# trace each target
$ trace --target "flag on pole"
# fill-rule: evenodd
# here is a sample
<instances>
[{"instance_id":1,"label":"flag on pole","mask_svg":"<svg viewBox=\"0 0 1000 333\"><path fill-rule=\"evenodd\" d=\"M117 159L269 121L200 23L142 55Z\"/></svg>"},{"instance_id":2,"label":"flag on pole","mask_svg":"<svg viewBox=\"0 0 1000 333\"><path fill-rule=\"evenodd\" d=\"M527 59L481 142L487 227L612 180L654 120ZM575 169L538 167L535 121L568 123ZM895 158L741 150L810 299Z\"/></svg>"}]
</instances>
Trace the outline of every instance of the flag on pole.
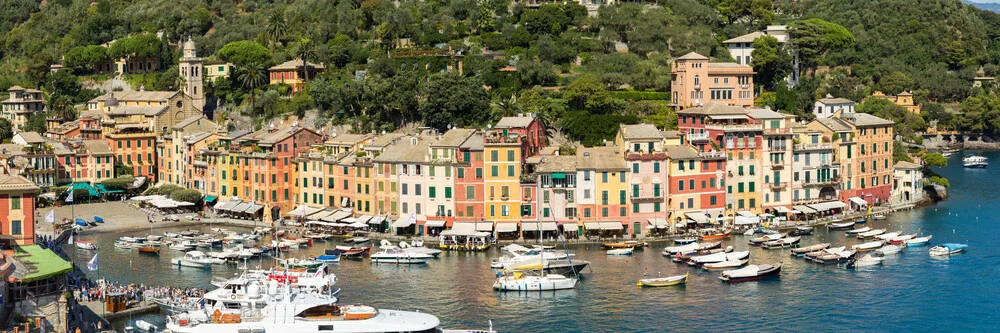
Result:
<instances>
[{"instance_id":1,"label":"flag on pole","mask_svg":"<svg viewBox=\"0 0 1000 333\"><path fill-rule=\"evenodd\" d=\"M70 190L68 190L69 193L65 201L65 202L70 203L74 202L73 201L73 192L71 188Z\"/></svg>"},{"instance_id":2,"label":"flag on pole","mask_svg":"<svg viewBox=\"0 0 1000 333\"><path fill-rule=\"evenodd\" d=\"M73 245L74 241L73 243L73 234L71 233L68 239L68 243L66 244L70 245Z\"/></svg>"},{"instance_id":3,"label":"flag on pole","mask_svg":"<svg viewBox=\"0 0 1000 333\"><path fill-rule=\"evenodd\" d=\"M91 260L87 263L87 266L88 270L93 271L98 270L98 256L96 253Z\"/></svg>"},{"instance_id":4,"label":"flag on pole","mask_svg":"<svg viewBox=\"0 0 1000 333\"><path fill-rule=\"evenodd\" d=\"M54 223L54 209L53 209L47 214L45 218L45 222L52 223Z\"/></svg>"},{"instance_id":5,"label":"flag on pole","mask_svg":"<svg viewBox=\"0 0 1000 333\"><path fill-rule=\"evenodd\" d=\"M301 210L302 208L301 214L301 218L304 219L305 219L306 215L306 210L304 205L300 205Z\"/></svg>"}]
</instances>

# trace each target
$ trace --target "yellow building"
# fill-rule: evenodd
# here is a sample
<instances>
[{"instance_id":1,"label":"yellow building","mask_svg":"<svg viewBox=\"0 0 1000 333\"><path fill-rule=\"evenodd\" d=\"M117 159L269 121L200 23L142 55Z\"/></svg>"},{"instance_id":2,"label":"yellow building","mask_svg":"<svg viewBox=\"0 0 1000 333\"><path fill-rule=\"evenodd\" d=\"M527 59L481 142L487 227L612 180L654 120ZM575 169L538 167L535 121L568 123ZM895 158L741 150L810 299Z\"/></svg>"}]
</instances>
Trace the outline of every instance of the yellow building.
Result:
<instances>
[{"instance_id":1,"label":"yellow building","mask_svg":"<svg viewBox=\"0 0 1000 333\"><path fill-rule=\"evenodd\" d=\"M610 146L582 148L577 150L577 172L594 175L590 181L582 182L579 186L585 190L592 186L595 197L591 205L589 200L580 204L585 212L581 218L584 223L584 228L590 233L594 231L595 222L600 222L600 230L616 232L622 230L622 225L628 225L628 190L629 186L628 171L625 160L617 147ZM615 224L606 224L602 222L615 222L618 226L610 227ZM586 212L591 207L592 214L588 216Z\"/></svg>"},{"instance_id":2,"label":"yellow building","mask_svg":"<svg viewBox=\"0 0 1000 333\"><path fill-rule=\"evenodd\" d=\"M304 71L310 80L320 73L326 70L324 64L317 64L306 62L305 65L301 59L293 59L269 68L269 83L273 85L278 84L286 84L291 86L293 92L298 92L304 89L306 80L304 80L303 73Z\"/></svg>"},{"instance_id":3,"label":"yellow building","mask_svg":"<svg viewBox=\"0 0 1000 333\"><path fill-rule=\"evenodd\" d=\"M905 108L909 111L916 114L920 114L920 106L915 103L914 97L911 92L905 91L895 96L886 95L880 91L875 91L872 95L872 97L883 98L887 99L897 105L901 106Z\"/></svg>"},{"instance_id":4,"label":"yellow building","mask_svg":"<svg viewBox=\"0 0 1000 333\"><path fill-rule=\"evenodd\" d=\"M484 182L486 192L485 197L485 220L501 223L518 223L521 217L520 207L521 197L520 179L522 163L521 149L522 143L522 137L514 133L510 133L505 136L501 131L496 131L484 137L484 150L485 156L484 167L485 171Z\"/></svg>"}]
</instances>

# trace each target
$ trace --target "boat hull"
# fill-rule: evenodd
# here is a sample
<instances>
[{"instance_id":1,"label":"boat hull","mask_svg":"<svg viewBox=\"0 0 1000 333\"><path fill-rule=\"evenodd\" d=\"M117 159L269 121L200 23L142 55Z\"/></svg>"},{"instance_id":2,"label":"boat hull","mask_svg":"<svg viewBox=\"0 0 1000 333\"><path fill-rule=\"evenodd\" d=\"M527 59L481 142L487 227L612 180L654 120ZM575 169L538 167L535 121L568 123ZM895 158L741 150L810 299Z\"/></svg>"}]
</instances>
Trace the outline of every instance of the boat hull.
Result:
<instances>
[{"instance_id":1,"label":"boat hull","mask_svg":"<svg viewBox=\"0 0 1000 333\"><path fill-rule=\"evenodd\" d=\"M762 280L777 277L780 275L781 267L777 266L770 270L765 272L761 272L755 276L737 277L723 276L719 278L724 281L730 283L738 283L754 281Z\"/></svg>"},{"instance_id":2,"label":"boat hull","mask_svg":"<svg viewBox=\"0 0 1000 333\"><path fill-rule=\"evenodd\" d=\"M381 257L373 256L371 258L373 263L379 263L402 264L426 264L429 258L405 257L406 256L392 257Z\"/></svg>"},{"instance_id":3,"label":"boat hull","mask_svg":"<svg viewBox=\"0 0 1000 333\"><path fill-rule=\"evenodd\" d=\"M637 280L637 287L661 287L681 285L685 285L688 275L686 274L681 278L654 279L641 279Z\"/></svg>"}]
</instances>

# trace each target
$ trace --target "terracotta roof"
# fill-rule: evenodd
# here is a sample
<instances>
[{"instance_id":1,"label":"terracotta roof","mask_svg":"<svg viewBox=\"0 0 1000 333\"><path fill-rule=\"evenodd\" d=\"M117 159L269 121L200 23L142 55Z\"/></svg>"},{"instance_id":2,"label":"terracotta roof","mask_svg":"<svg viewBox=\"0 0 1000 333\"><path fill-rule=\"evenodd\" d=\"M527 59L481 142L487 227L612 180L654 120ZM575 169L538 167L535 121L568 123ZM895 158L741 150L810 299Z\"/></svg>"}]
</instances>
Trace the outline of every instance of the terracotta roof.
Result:
<instances>
[{"instance_id":1,"label":"terracotta roof","mask_svg":"<svg viewBox=\"0 0 1000 333\"><path fill-rule=\"evenodd\" d=\"M494 128L501 129L508 128L527 128L535 118L533 117L527 117L522 116L518 117L504 117L496 124Z\"/></svg>"},{"instance_id":2,"label":"terracotta roof","mask_svg":"<svg viewBox=\"0 0 1000 333\"><path fill-rule=\"evenodd\" d=\"M676 59L677 60L708 60L711 58L702 55L695 52L691 52L689 53L684 55Z\"/></svg>"},{"instance_id":3,"label":"terracotta roof","mask_svg":"<svg viewBox=\"0 0 1000 333\"><path fill-rule=\"evenodd\" d=\"M205 119L203 120L210 121L203 115L196 115L191 117L190 117L173 126L172 128L176 130L181 130L190 125L195 123L200 120Z\"/></svg>"},{"instance_id":4,"label":"terracotta roof","mask_svg":"<svg viewBox=\"0 0 1000 333\"><path fill-rule=\"evenodd\" d=\"M853 130L853 126L843 120L836 118L830 117L832 118L821 118L814 120L814 121L835 132L842 132L849 131Z\"/></svg>"},{"instance_id":5,"label":"terracotta roof","mask_svg":"<svg viewBox=\"0 0 1000 333\"><path fill-rule=\"evenodd\" d=\"M23 91L26 89L18 85L16 85L9 88L8 91Z\"/></svg>"},{"instance_id":6,"label":"terracotta roof","mask_svg":"<svg viewBox=\"0 0 1000 333\"><path fill-rule=\"evenodd\" d=\"M265 128L250 134L240 139L241 140L257 141L258 144L271 145L292 136L301 131L309 131L317 134L314 130L300 126L293 129L292 125L282 125L276 127L272 132L269 128Z\"/></svg>"},{"instance_id":7,"label":"terracotta roof","mask_svg":"<svg viewBox=\"0 0 1000 333\"><path fill-rule=\"evenodd\" d=\"M268 70L296 70L302 67L302 59L293 59L272 67ZM326 67L322 65L309 62L306 62L307 66L311 68L318 69L325 69Z\"/></svg>"},{"instance_id":8,"label":"terracotta roof","mask_svg":"<svg viewBox=\"0 0 1000 333\"><path fill-rule=\"evenodd\" d=\"M842 98L834 98L830 95L828 94L825 98L819 99L818 102L825 104L854 104L855 102L851 100Z\"/></svg>"},{"instance_id":9,"label":"terracotta roof","mask_svg":"<svg viewBox=\"0 0 1000 333\"><path fill-rule=\"evenodd\" d=\"M898 161L894 166L895 169L919 169L921 166L917 164L911 162L903 161Z\"/></svg>"},{"instance_id":10,"label":"terracotta roof","mask_svg":"<svg viewBox=\"0 0 1000 333\"><path fill-rule=\"evenodd\" d=\"M596 147L578 148L576 156L578 169L603 170L623 170L627 169L626 163L615 147L604 146L600 147Z\"/></svg>"},{"instance_id":11,"label":"terracotta roof","mask_svg":"<svg viewBox=\"0 0 1000 333\"><path fill-rule=\"evenodd\" d=\"M24 177L15 175L0 175L0 193L7 190L30 191L39 189L36 185L29 180Z\"/></svg>"},{"instance_id":12,"label":"terracotta roof","mask_svg":"<svg viewBox=\"0 0 1000 333\"><path fill-rule=\"evenodd\" d=\"M702 106L684 109L676 112L679 114L689 114L712 115L745 115L747 111L743 108L738 106L732 106L717 102L709 102Z\"/></svg>"},{"instance_id":13,"label":"terracotta roof","mask_svg":"<svg viewBox=\"0 0 1000 333\"><path fill-rule=\"evenodd\" d=\"M422 163L426 161L427 152L431 143L430 136L425 135L417 137L411 136L402 138L392 145L387 148L378 156L372 160L376 162ZM416 143L412 142L416 139Z\"/></svg>"},{"instance_id":14,"label":"terracotta roof","mask_svg":"<svg viewBox=\"0 0 1000 333\"><path fill-rule=\"evenodd\" d=\"M92 99L87 102L102 102L110 98L113 93L115 99L119 101L166 101L178 94L178 91L117 91L105 94Z\"/></svg>"},{"instance_id":15,"label":"terracotta roof","mask_svg":"<svg viewBox=\"0 0 1000 333\"><path fill-rule=\"evenodd\" d=\"M662 134L653 124L636 124L632 125L620 125L620 132L622 133L622 137L626 139L659 139L663 138Z\"/></svg>"},{"instance_id":16,"label":"terracotta roof","mask_svg":"<svg viewBox=\"0 0 1000 333\"><path fill-rule=\"evenodd\" d=\"M750 43L760 36L764 35L762 32L758 31L754 32L733 38L723 41L723 44L736 43Z\"/></svg>"},{"instance_id":17,"label":"terracotta roof","mask_svg":"<svg viewBox=\"0 0 1000 333\"><path fill-rule=\"evenodd\" d=\"M692 159L700 157L699 153L693 148L685 145L669 145L664 147L668 157L671 159Z\"/></svg>"},{"instance_id":18,"label":"terracotta roof","mask_svg":"<svg viewBox=\"0 0 1000 333\"><path fill-rule=\"evenodd\" d=\"M451 147L458 148L471 136L477 131L474 129L455 128L448 131L430 147Z\"/></svg>"},{"instance_id":19,"label":"terracotta roof","mask_svg":"<svg viewBox=\"0 0 1000 333\"><path fill-rule=\"evenodd\" d=\"M112 154L112 150L107 142L103 140L84 140L83 144L91 154L96 155L103 155Z\"/></svg>"},{"instance_id":20,"label":"terracotta roof","mask_svg":"<svg viewBox=\"0 0 1000 333\"><path fill-rule=\"evenodd\" d=\"M540 173L563 172L576 172L578 160L577 156L556 155L556 156L543 156L535 168L535 172Z\"/></svg>"},{"instance_id":21,"label":"terracotta roof","mask_svg":"<svg viewBox=\"0 0 1000 333\"><path fill-rule=\"evenodd\" d=\"M460 145L461 149L473 151L480 151L484 150L484 138L481 133L477 132L469 137L467 140Z\"/></svg>"},{"instance_id":22,"label":"terracotta roof","mask_svg":"<svg viewBox=\"0 0 1000 333\"><path fill-rule=\"evenodd\" d=\"M369 148L374 148L378 149L387 147L395 140L399 138L405 136L401 133L388 133L386 134L377 136L370 142L365 145L367 150Z\"/></svg>"},{"instance_id":23,"label":"terracotta roof","mask_svg":"<svg viewBox=\"0 0 1000 333\"><path fill-rule=\"evenodd\" d=\"M755 119L783 119L791 115L781 113L768 109L748 109L746 112L749 116Z\"/></svg>"},{"instance_id":24,"label":"terracotta roof","mask_svg":"<svg viewBox=\"0 0 1000 333\"><path fill-rule=\"evenodd\" d=\"M30 144L37 143L44 143L45 139L39 134L35 132L29 131L22 131L17 134L26 142Z\"/></svg>"},{"instance_id":25,"label":"terracotta roof","mask_svg":"<svg viewBox=\"0 0 1000 333\"><path fill-rule=\"evenodd\" d=\"M674 138L678 138L682 137L680 131L676 130L668 130L666 131L662 131L661 134L664 138L670 139Z\"/></svg>"},{"instance_id":26,"label":"terracotta roof","mask_svg":"<svg viewBox=\"0 0 1000 333\"><path fill-rule=\"evenodd\" d=\"M371 134L339 134L334 137L332 137L325 141L324 144L335 145L345 145L343 144L352 145L357 144L373 137Z\"/></svg>"},{"instance_id":27,"label":"terracotta roof","mask_svg":"<svg viewBox=\"0 0 1000 333\"><path fill-rule=\"evenodd\" d=\"M842 115L841 114L841 118L852 123L856 126L881 126L888 125L890 126L896 124L892 121L880 118L876 116L864 113L847 113Z\"/></svg>"}]
</instances>

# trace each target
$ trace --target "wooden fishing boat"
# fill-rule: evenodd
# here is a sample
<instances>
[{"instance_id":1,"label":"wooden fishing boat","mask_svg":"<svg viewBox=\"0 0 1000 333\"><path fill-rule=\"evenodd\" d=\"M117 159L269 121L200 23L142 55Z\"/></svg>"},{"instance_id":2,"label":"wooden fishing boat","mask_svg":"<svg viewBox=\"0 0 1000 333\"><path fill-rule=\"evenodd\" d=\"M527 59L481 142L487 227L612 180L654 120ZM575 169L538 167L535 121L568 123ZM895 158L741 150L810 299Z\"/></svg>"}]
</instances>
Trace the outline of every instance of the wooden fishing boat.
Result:
<instances>
[{"instance_id":1,"label":"wooden fishing boat","mask_svg":"<svg viewBox=\"0 0 1000 333\"><path fill-rule=\"evenodd\" d=\"M855 221L850 221L846 222L832 223L827 226L829 231L830 230L839 230L848 229L854 226L855 225Z\"/></svg>"},{"instance_id":2,"label":"wooden fishing boat","mask_svg":"<svg viewBox=\"0 0 1000 333\"><path fill-rule=\"evenodd\" d=\"M736 268L741 267L748 264L751 258L747 257L747 258L736 260L730 260L721 262L713 263L706 263L701 267L707 270L720 270Z\"/></svg>"},{"instance_id":3,"label":"wooden fishing boat","mask_svg":"<svg viewBox=\"0 0 1000 333\"><path fill-rule=\"evenodd\" d=\"M907 247L910 247L926 245L932 237L932 235L928 235L928 236L921 237L917 237L903 242Z\"/></svg>"},{"instance_id":4,"label":"wooden fishing boat","mask_svg":"<svg viewBox=\"0 0 1000 333\"><path fill-rule=\"evenodd\" d=\"M862 239L871 238L882 234L885 233L886 229L877 229L866 232L857 234L857 238Z\"/></svg>"},{"instance_id":5,"label":"wooden fishing boat","mask_svg":"<svg viewBox=\"0 0 1000 333\"><path fill-rule=\"evenodd\" d=\"M648 243L635 241L626 241L622 242L614 242L602 243L602 247L609 249L636 248L640 248L648 245Z\"/></svg>"},{"instance_id":6,"label":"wooden fishing boat","mask_svg":"<svg viewBox=\"0 0 1000 333\"><path fill-rule=\"evenodd\" d=\"M845 234L846 236L854 235L871 231L872 229L869 227L861 227L863 228L858 228L846 231Z\"/></svg>"},{"instance_id":7,"label":"wooden fishing boat","mask_svg":"<svg viewBox=\"0 0 1000 333\"><path fill-rule=\"evenodd\" d=\"M685 284L689 273L684 274L686 275L681 275L668 277L648 279L638 279L636 286L639 287L658 287L671 286Z\"/></svg>"},{"instance_id":8,"label":"wooden fishing boat","mask_svg":"<svg viewBox=\"0 0 1000 333\"><path fill-rule=\"evenodd\" d=\"M809 235L813 233L814 229L813 227L804 226L800 226L790 232L789 231L789 236L800 236Z\"/></svg>"},{"instance_id":9,"label":"wooden fishing boat","mask_svg":"<svg viewBox=\"0 0 1000 333\"><path fill-rule=\"evenodd\" d=\"M754 238L748 241L748 245L759 246L767 242L778 240L788 236L785 234L768 234L761 237Z\"/></svg>"},{"instance_id":10,"label":"wooden fishing boat","mask_svg":"<svg viewBox=\"0 0 1000 333\"><path fill-rule=\"evenodd\" d=\"M868 242L852 246L852 250L853 249L857 251L869 251L874 250L882 246L884 242L880 241L871 241L873 242Z\"/></svg>"},{"instance_id":11,"label":"wooden fishing boat","mask_svg":"<svg viewBox=\"0 0 1000 333\"><path fill-rule=\"evenodd\" d=\"M158 255L160 251L161 250L157 247L148 246L148 247L138 247L139 253L155 255Z\"/></svg>"},{"instance_id":12,"label":"wooden fishing boat","mask_svg":"<svg viewBox=\"0 0 1000 333\"><path fill-rule=\"evenodd\" d=\"M904 235L899 235L888 240L892 244L899 245L904 243L905 241L913 239L916 237L916 234L908 234Z\"/></svg>"},{"instance_id":13,"label":"wooden fishing boat","mask_svg":"<svg viewBox=\"0 0 1000 333\"><path fill-rule=\"evenodd\" d=\"M779 248L788 247L796 245L800 242L801 236L796 236L794 237L787 237L767 242L766 242L761 246L765 249Z\"/></svg>"},{"instance_id":14,"label":"wooden fishing boat","mask_svg":"<svg viewBox=\"0 0 1000 333\"><path fill-rule=\"evenodd\" d=\"M699 238L702 241L717 241L725 239L731 237L733 231L729 230L722 230L718 231L713 231L700 235Z\"/></svg>"}]
</instances>

